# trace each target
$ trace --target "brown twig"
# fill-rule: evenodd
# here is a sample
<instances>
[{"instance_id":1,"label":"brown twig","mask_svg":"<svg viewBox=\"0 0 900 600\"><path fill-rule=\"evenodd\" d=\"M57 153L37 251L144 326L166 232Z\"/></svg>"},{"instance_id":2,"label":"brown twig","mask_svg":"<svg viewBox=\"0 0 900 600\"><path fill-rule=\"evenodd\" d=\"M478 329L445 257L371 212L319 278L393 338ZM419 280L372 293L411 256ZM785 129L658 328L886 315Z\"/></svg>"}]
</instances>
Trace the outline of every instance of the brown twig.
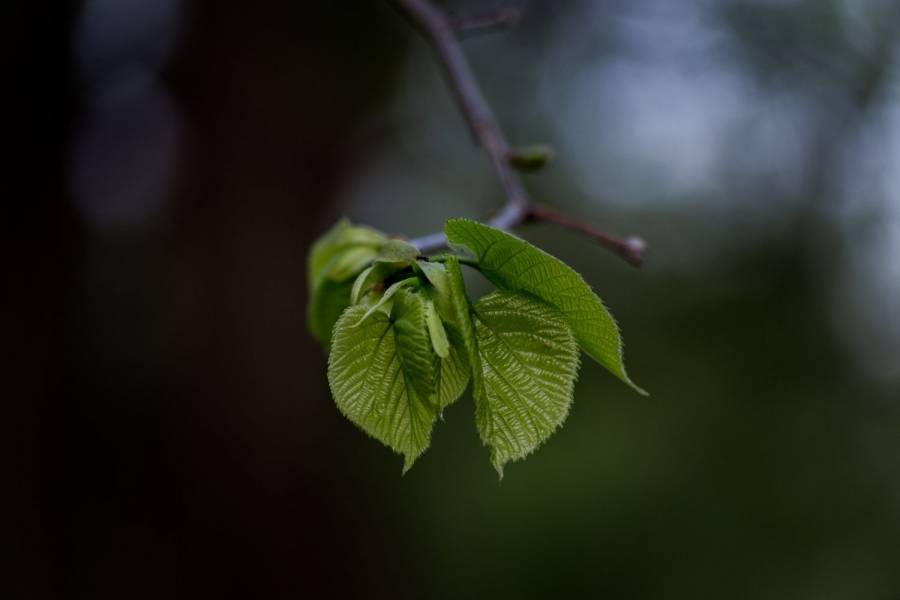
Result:
<instances>
[{"instance_id":1,"label":"brown twig","mask_svg":"<svg viewBox=\"0 0 900 600\"><path fill-rule=\"evenodd\" d=\"M392 0L402 13L420 30L433 47L475 141L487 153L507 200L499 211L488 223L494 227L507 231L527 221L549 221L589 235L633 265L639 266L643 260L644 242L637 237L621 238L586 225L579 221L533 204L510 162L511 149L476 81L458 41L453 21L444 11L427 0ZM411 241L423 255L438 250L448 245L444 233L435 233Z\"/></svg>"},{"instance_id":2,"label":"brown twig","mask_svg":"<svg viewBox=\"0 0 900 600\"><path fill-rule=\"evenodd\" d=\"M639 267L643 264L646 244L640 237L632 236L623 238L609 233L573 217L542 206L532 204L527 213L526 222L546 222L553 223L583 234L593 239L606 248L616 253L627 262L635 267Z\"/></svg>"}]
</instances>

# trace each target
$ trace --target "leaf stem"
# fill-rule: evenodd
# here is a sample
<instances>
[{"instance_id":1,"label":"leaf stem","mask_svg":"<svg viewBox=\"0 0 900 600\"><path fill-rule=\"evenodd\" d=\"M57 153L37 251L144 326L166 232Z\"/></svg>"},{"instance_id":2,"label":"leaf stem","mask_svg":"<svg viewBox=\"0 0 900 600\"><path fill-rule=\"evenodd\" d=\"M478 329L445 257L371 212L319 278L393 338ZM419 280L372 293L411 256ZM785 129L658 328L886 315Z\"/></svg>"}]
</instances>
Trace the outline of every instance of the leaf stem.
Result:
<instances>
[{"instance_id":1,"label":"leaf stem","mask_svg":"<svg viewBox=\"0 0 900 600\"><path fill-rule=\"evenodd\" d=\"M584 226L579 220L538 207L533 204L510 162L511 149L488 103L483 95L459 43L453 19L428 0L392 0L398 8L424 36L434 49L453 93L475 141L487 154L504 193L506 200L500 210L488 223L495 228L508 231L525 222L546 220L589 235L634 266L639 266L643 258L644 242L637 237L621 238L596 228ZM446 236L440 232L409 240L423 255L448 246Z\"/></svg>"},{"instance_id":2,"label":"leaf stem","mask_svg":"<svg viewBox=\"0 0 900 600\"><path fill-rule=\"evenodd\" d=\"M476 269L480 271L480 265L477 260L456 254L453 254L452 256L456 258L459 263ZM436 256L430 257L430 260L434 262L444 263L451 255L447 254L442 254Z\"/></svg>"}]
</instances>

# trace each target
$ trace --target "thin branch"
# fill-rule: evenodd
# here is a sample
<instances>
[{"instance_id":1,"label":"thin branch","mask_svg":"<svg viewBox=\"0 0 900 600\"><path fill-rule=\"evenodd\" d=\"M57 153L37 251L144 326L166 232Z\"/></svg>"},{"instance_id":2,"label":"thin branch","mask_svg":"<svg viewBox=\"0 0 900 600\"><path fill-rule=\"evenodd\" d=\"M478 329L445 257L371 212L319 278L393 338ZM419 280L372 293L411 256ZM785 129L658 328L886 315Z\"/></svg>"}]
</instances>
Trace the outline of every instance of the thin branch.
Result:
<instances>
[{"instance_id":1,"label":"thin branch","mask_svg":"<svg viewBox=\"0 0 900 600\"><path fill-rule=\"evenodd\" d=\"M452 26L444 12L426 0L394 0L397 4L429 40L434 47L455 96L475 140L487 153L507 197L507 204L501 212L503 222L508 222L507 227L522 220L529 202L525 191L508 162L510 148L487 102L483 96L459 44Z\"/></svg>"},{"instance_id":2,"label":"thin branch","mask_svg":"<svg viewBox=\"0 0 900 600\"><path fill-rule=\"evenodd\" d=\"M640 237L632 236L623 238L612 234L586 223L576 218L539 205L531 205L526 218L527 222L550 222L580 233L595 240L604 247L616 253L627 262L635 267L639 267L643 264L646 247L645 243Z\"/></svg>"},{"instance_id":3,"label":"thin branch","mask_svg":"<svg viewBox=\"0 0 900 600\"><path fill-rule=\"evenodd\" d=\"M500 210L488 223L494 227L508 231L526 221L550 221L591 236L635 266L642 263L644 244L639 238L621 238L585 225L579 221L534 205L510 163L511 149L476 81L459 43L452 19L442 10L427 0L392 0L402 13L418 28L434 48L452 91L476 143L486 152L502 187L506 200ZM441 232L410 240L423 255L447 246L447 239Z\"/></svg>"}]
</instances>

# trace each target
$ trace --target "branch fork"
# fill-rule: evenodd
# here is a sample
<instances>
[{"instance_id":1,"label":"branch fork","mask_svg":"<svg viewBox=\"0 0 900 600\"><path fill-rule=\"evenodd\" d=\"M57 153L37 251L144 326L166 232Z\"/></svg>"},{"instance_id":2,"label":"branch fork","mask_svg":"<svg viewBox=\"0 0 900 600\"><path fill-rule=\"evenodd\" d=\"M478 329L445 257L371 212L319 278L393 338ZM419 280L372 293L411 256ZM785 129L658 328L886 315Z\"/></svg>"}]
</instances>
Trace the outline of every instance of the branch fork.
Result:
<instances>
[{"instance_id":1,"label":"branch fork","mask_svg":"<svg viewBox=\"0 0 900 600\"><path fill-rule=\"evenodd\" d=\"M478 85L459 43L458 34L485 28L495 28L518 19L518 11L502 12L481 16L482 27L467 27L465 19L450 16L428 0L393 0L394 4L421 33L433 47L453 93L475 141L487 154L503 190L506 200L500 210L489 222L491 226L508 231L525 222L551 222L588 236L632 265L641 266L647 245L638 237L620 237L589 225L578 219L535 204L530 199L516 172L514 164L520 151L511 148ZM410 241L423 255L446 247L447 239L443 233L435 233Z\"/></svg>"}]
</instances>

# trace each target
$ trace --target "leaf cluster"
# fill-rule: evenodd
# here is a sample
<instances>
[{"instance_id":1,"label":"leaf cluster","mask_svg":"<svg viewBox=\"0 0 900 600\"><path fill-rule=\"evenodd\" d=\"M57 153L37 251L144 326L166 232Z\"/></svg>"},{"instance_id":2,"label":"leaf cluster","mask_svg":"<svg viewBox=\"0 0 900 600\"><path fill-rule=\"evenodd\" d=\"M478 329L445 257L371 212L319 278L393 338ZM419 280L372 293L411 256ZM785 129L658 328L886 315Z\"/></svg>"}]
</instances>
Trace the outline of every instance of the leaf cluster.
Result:
<instances>
[{"instance_id":1,"label":"leaf cluster","mask_svg":"<svg viewBox=\"0 0 900 600\"><path fill-rule=\"evenodd\" d=\"M483 443L490 449L491 461L501 478L505 464L526 457L563 424L571 406L581 350L639 393L646 393L629 379L624 367L621 337L615 320L580 275L561 261L512 234L471 220L451 219L444 228L453 252L431 257L420 256L414 246L371 229L341 221L314 245L309 260L310 305L308 314L310 331L329 349L328 379L337 408L354 424L404 457L404 473L430 445L432 430L441 413L470 387L475 403L475 422ZM473 302L466 292L461 265L475 268L495 286L496 290Z\"/></svg>"}]
</instances>

